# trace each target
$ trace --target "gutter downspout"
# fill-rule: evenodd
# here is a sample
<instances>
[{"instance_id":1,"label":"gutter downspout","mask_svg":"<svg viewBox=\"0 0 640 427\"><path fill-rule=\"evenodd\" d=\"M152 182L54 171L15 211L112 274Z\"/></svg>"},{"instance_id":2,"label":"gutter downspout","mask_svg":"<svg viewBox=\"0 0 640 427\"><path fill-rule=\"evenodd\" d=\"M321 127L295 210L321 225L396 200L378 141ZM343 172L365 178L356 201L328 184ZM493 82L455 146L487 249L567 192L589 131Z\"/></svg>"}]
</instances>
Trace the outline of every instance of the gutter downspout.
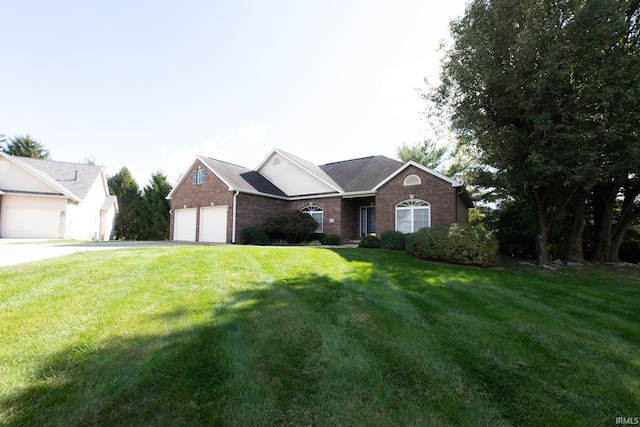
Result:
<instances>
[{"instance_id":1,"label":"gutter downspout","mask_svg":"<svg viewBox=\"0 0 640 427\"><path fill-rule=\"evenodd\" d=\"M239 190L236 190L233 197L232 219L232 244L236 244L236 224L237 204L237 197L239 193Z\"/></svg>"}]
</instances>

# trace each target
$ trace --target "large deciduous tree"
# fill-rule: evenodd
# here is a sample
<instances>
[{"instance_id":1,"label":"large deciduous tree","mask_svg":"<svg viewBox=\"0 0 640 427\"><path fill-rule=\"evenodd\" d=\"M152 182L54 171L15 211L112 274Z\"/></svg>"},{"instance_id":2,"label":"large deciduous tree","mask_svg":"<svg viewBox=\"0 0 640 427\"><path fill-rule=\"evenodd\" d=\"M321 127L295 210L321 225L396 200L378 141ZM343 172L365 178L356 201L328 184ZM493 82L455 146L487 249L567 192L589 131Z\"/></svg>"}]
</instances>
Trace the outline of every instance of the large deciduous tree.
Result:
<instances>
[{"instance_id":1,"label":"large deciduous tree","mask_svg":"<svg viewBox=\"0 0 640 427\"><path fill-rule=\"evenodd\" d=\"M561 0L551 1L529 0L473 0L468 6L464 15L450 25L454 44L446 52L441 74L442 82L430 98L450 115L453 129L457 132L460 143L479 155L481 162L492 167L507 180L506 186L513 197L531 199L537 218L537 257L540 264L549 262L548 245L549 230L555 221L565 220L567 235L574 240L583 232L585 202L601 183L615 182L606 199L615 201L620 191L639 171L638 131L640 98L638 27L639 0ZM613 226L608 214L613 208L599 204L601 222ZM572 242L566 246L575 248L581 242Z\"/></svg>"},{"instance_id":2,"label":"large deciduous tree","mask_svg":"<svg viewBox=\"0 0 640 427\"><path fill-rule=\"evenodd\" d=\"M19 135L7 140L5 138L3 144L2 151L6 153L14 156L29 157L43 159L50 159L49 151L45 149L42 143L29 135Z\"/></svg>"}]
</instances>

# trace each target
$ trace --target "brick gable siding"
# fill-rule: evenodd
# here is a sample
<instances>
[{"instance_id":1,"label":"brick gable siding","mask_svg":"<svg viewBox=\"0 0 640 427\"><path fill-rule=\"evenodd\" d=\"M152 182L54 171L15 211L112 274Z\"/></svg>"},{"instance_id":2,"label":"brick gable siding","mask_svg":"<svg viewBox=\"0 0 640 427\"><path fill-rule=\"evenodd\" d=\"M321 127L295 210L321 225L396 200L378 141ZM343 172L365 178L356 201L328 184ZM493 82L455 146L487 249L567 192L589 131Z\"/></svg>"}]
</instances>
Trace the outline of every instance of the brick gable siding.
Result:
<instances>
[{"instance_id":1,"label":"brick gable siding","mask_svg":"<svg viewBox=\"0 0 640 427\"><path fill-rule=\"evenodd\" d=\"M229 191L227 186L214 174L199 161L197 161L192 169L186 172L187 175L174 193L171 200L170 235L170 240L174 239L174 216L175 209L194 208L225 205L230 207L227 214L227 241L230 242L231 237L232 221L233 192ZM205 168L205 183L193 185L192 183L191 173L200 168ZM196 239L199 239L200 208L196 214Z\"/></svg>"},{"instance_id":2,"label":"brick gable siding","mask_svg":"<svg viewBox=\"0 0 640 427\"><path fill-rule=\"evenodd\" d=\"M395 230L395 208L398 203L412 198L426 201L430 204L431 212L431 225L456 222L456 215L457 209L456 202L457 196L456 189L449 183L414 166L410 166L379 188L376 198L376 233L379 237L383 231ZM419 176L422 184L407 186L403 185L404 179L411 174Z\"/></svg>"}]
</instances>

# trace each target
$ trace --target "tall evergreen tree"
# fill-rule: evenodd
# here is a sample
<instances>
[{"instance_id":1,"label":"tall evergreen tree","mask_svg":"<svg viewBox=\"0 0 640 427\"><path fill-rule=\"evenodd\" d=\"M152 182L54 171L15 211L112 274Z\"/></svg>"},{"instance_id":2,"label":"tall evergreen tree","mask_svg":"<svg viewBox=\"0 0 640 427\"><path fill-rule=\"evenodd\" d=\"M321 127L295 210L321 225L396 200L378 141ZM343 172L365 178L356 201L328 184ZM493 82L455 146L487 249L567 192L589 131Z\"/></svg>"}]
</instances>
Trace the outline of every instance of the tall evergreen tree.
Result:
<instances>
[{"instance_id":1,"label":"tall evergreen tree","mask_svg":"<svg viewBox=\"0 0 640 427\"><path fill-rule=\"evenodd\" d=\"M137 240L140 233L141 195L138 185L128 169L124 166L119 172L112 176L107 180L110 193L118 197L119 213L116 218L115 227L115 238L121 240Z\"/></svg>"},{"instance_id":2,"label":"tall evergreen tree","mask_svg":"<svg viewBox=\"0 0 640 427\"><path fill-rule=\"evenodd\" d=\"M413 161L433 170L437 170L441 167L444 160L446 160L447 151L447 147L437 147L433 141L424 138L423 142L412 145L404 144L397 148L396 153L399 159L403 162Z\"/></svg>"},{"instance_id":3,"label":"tall evergreen tree","mask_svg":"<svg viewBox=\"0 0 640 427\"><path fill-rule=\"evenodd\" d=\"M169 218L170 202L166 198L172 188L167 179L167 175L159 171L152 175L149 184L144 187L141 202L141 214L139 224L139 234L138 238L141 240L167 240L169 237Z\"/></svg>"},{"instance_id":4,"label":"tall evergreen tree","mask_svg":"<svg viewBox=\"0 0 640 427\"><path fill-rule=\"evenodd\" d=\"M43 159L50 159L49 151L45 149L42 143L29 135L21 135L9 138L8 143L5 138L2 150L4 152L14 156L29 157Z\"/></svg>"}]
</instances>

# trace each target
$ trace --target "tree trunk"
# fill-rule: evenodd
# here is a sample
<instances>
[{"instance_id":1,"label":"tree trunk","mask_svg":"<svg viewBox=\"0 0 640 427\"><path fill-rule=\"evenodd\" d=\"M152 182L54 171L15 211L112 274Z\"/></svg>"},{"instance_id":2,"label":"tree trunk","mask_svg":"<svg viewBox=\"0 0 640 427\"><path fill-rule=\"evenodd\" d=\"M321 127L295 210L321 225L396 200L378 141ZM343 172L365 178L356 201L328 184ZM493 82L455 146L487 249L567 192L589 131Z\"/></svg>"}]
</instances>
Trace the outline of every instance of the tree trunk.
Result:
<instances>
[{"instance_id":1,"label":"tree trunk","mask_svg":"<svg viewBox=\"0 0 640 427\"><path fill-rule=\"evenodd\" d=\"M605 183L594 186L593 200L595 236L594 247L594 261L599 262L606 261L607 257L610 252L611 247L612 233L613 213L615 202L620 186L618 182L613 179Z\"/></svg>"},{"instance_id":2,"label":"tree trunk","mask_svg":"<svg viewBox=\"0 0 640 427\"><path fill-rule=\"evenodd\" d=\"M567 261L583 263L584 262L583 241L583 234L585 226L585 211L586 197L582 197L577 200L574 210L573 215L568 218L565 227L565 253Z\"/></svg>"},{"instance_id":3,"label":"tree trunk","mask_svg":"<svg viewBox=\"0 0 640 427\"><path fill-rule=\"evenodd\" d=\"M634 186L636 187L625 186L624 192L625 196L622 207L620 217L613 231L610 250L607 256L607 261L614 262L618 262L619 258L618 253L627 232L637 218L640 217L640 206L635 205L635 199L640 193L640 185Z\"/></svg>"},{"instance_id":4,"label":"tree trunk","mask_svg":"<svg viewBox=\"0 0 640 427\"><path fill-rule=\"evenodd\" d=\"M549 227L548 218L544 198L544 191L541 187L534 189L534 196L538 220L538 231L536 235L536 255L538 268L546 264L550 264L550 260L548 250L548 233Z\"/></svg>"}]
</instances>

